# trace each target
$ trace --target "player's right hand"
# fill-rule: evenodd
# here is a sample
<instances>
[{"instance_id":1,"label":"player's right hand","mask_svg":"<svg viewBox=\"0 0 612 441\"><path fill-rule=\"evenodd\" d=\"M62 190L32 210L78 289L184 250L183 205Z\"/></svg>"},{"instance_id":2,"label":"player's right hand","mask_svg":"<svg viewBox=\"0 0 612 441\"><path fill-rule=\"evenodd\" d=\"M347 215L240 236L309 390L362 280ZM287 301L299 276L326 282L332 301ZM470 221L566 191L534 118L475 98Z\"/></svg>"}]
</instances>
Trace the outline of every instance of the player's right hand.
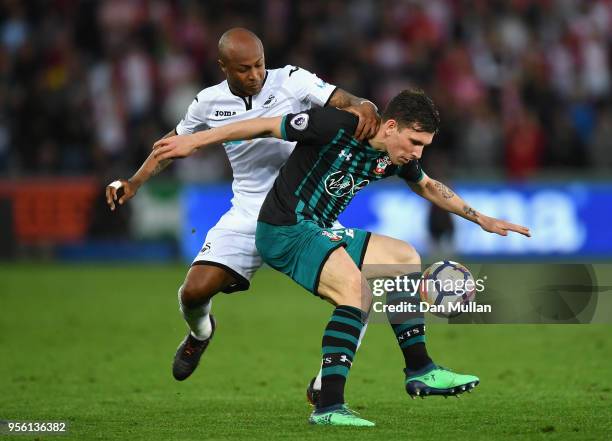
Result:
<instances>
[{"instance_id":1,"label":"player's right hand","mask_svg":"<svg viewBox=\"0 0 612 441\"><path fill-rule=\"evenodd\" d=\"M106 200L112 212L115 210L115 202L117 201L119 205L122 205L130 199L135 195L138 189L136 185L127 180L120 179L113 182L106 187ZM123 195L118 199L119 188L123 190Z\"/></svg>"},{"instance_id":2,"label":"player's right hand","mask_svg":"<svg viewBox=\"0 0 612 441\"><path fill-rule=\"evenodd\" d=\"M350 106L343 109L358 116L359 120L354 136L357 140L361 141L373 137L377 132L381 123L381 119L377 112L376 106L371 101L366 100L357 106Z\"/></svg>"}]
</instances>

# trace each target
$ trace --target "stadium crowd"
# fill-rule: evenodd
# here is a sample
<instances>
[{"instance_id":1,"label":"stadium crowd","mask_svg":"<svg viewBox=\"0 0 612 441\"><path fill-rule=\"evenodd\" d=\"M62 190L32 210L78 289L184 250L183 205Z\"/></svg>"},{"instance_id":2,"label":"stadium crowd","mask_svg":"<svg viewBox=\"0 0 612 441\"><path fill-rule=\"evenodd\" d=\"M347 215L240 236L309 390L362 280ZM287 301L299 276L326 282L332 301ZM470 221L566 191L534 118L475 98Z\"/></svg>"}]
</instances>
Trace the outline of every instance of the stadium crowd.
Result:
<instances>
[{"instance_id":1,"label":"stadium crowd","mask_svg":"<svg viewBox=\"0 0 612 441\"><path fill-rule=\"evenodd\" d=\"M268 69L294 63L359 96L369 97L382 107L399 90L409 85L421 86L433 97L441 111L443 126L429 157L476 175L492 172L519 179L548 171L591 169L608 170L612 165L612 70L612 0L463 0L391 1L361 0L241 1L81 0L0 0L0 176L64 175L128 175L143 161L152 143L175 126L198 90L224 79L216 63L216 41L224 30L241 24L260 34L264 42ZM231 178L231 170L221 150L211 150L193 161L182 161L171 171L183 179L208 181Z\"/></svg>"}]
</instances>

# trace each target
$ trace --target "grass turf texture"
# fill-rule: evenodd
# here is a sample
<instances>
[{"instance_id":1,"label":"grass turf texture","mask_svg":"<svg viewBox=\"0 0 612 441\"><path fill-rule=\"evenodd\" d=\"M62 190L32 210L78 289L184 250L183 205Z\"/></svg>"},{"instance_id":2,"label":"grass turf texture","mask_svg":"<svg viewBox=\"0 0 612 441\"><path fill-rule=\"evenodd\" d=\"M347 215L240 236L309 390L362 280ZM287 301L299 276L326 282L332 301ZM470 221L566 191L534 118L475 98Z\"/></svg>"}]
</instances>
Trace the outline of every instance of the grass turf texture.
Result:
<instances>
[{"instance_id":1,"label":"grass turf texture","mask_svg":"<svg viewBox=\"0 0 612 441\"><path fill-rule=\"evenodd\" d=\"M259 271L249 292L218 296L213 302L219 330L194 376L181 384L171 377L171 361L186 328L177 310L176 291L185 274L185 266L76 266L4 265L0 269L0 420L69 420L69 434L54 439L105 440L318 439L404 439L433 440L610 439L612 432L612 396L610 327L601 325L545 326L458 326L436 325L428 327L429 351L441 365L481 377L481 384L475 392L460 399L433 397L411 401L403 389L402 359L389 325L371 324L350 376L346 400L366 418L378 423L372 429L313 427L306 424L310 408L305 402L304 389L318 366L321 334L332 307L301 290L287 278L270 270ZM49 435L39 434L14 439L49 439Z\"/></svg>"}]
</instances>

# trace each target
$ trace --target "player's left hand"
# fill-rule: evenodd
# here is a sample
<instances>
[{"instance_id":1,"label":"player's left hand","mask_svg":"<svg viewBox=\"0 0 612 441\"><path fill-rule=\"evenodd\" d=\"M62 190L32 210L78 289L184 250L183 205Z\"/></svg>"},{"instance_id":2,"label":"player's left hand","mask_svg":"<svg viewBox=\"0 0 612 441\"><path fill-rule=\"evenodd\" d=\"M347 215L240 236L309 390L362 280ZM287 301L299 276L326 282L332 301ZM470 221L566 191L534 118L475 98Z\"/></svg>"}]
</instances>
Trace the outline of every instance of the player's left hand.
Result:
<instances>
[{"instance_id":1,"label":"player's left hand","mask_svg":"<svg viewBox=\"0 0 612 441\"><path fill-rule=\"evenodd\" d=\"M159 161L170 159L187 157L195 151L198 145L194 145L190 137L178 135L160 139L153 144L153 156Z\"/></svg>"},{"instance_id":2,"label":"player's left hand","mask_svg":"<svg viewBox=\"0 0 612 441\"><path fill-rule=\"evenodd\" d=\"M501 235L502 236L507 236L509 232L515 232L523 235L527 237L531 237L531 234L529 228L484 215L480 212L478 215L478 223L484 231Z\"/></svg>"},{"instance_id":3,"label":"player's left hand","mask_svg":"<svg viewBox=\"0 0 612 441\"><path fill-rule=\"evenodd\" d=\"M354 135L355 138L360 141L373 137L379 129L380 123L380 118L373 103L366 101L357 106L352 106L342 109L355 114L360 119Z\"/></svg>"}]
</instances>

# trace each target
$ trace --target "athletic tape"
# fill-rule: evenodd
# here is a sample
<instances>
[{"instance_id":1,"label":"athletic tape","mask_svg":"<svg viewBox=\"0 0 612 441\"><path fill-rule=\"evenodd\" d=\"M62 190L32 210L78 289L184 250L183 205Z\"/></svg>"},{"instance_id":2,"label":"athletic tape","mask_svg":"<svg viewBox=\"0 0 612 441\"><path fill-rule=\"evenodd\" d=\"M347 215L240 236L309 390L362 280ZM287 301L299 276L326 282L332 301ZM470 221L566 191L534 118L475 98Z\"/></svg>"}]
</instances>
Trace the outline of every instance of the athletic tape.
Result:
<instances>
[{"instance_id":1,"label":"athletic tape","mask_svg":"<svg viewBox=\"0 0 612 441\"><path fill-rule=\"evenodd\" d=\"M120 181L116 180L117 181L113 181L109 186L115 188L117 190L123 187L123 185Z\"/></svg>"}]
</instances>

